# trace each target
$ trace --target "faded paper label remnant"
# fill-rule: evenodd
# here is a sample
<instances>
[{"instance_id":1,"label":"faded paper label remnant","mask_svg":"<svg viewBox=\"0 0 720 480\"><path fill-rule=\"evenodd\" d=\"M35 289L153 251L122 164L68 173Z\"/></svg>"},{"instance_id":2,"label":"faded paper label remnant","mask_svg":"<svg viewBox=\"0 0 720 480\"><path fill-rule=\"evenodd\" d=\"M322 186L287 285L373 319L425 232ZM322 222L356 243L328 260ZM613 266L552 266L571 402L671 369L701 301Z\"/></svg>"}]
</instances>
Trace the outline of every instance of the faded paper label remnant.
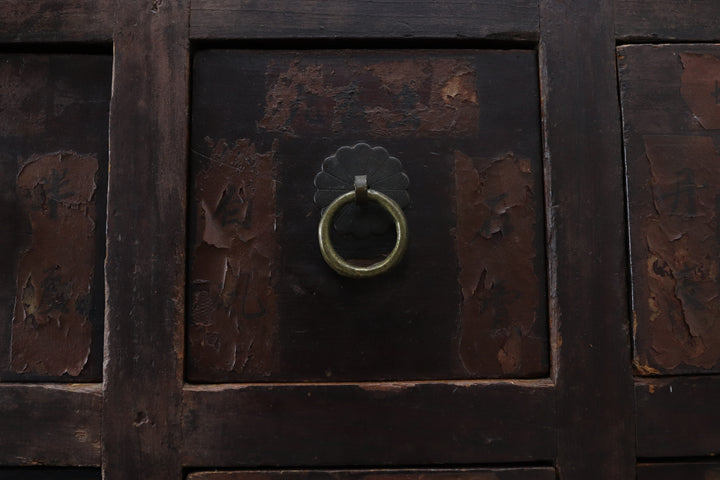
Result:
<instances>
[{"instance_id":1,"label":"faded paper label remnant","mask_svg":"<svg viewBox=\"0 0 720 480\"><path fill-rule=\"evenodd\" d=\"M484 164L482 168L476 168L475 160L460 151L455 151L455 174L457 193L457 246L460 269L459 281L462 291L460 353L463 364L470 373L488 372L488 355L494 356L495 369L506 376L520 371L525 360L531 364L542 364L542 344L533 334L539 295L539 281L534 270L535 250L534 246L536 215L534 210L533 189L534 180L528 160L509 153Z\"/></svg>"},{"instance_id":2,"label":"faded paper label remnant","mask_svg":"<svg viewBox=\"0 0 720 480\"><path fill-rule=\"evenodd\" d=\"M89 319L95 252L95 200L97 160L93 155L82 155L72 152L61 152L33 156L23 163L17 176L17 190L21 207L28 217L31 230L31 243L20 259L18 267L17 290L12 330L11 367L15 372L54 375L68 374L77 376L83 370L90 352L91 340L91 324Z\"/></svg>"},{"instance_id":3,"label":"faded paper label remnant","mask_svg":"<svg viewBox=\"0 0 720 480\"><path fill-rule=\"evenodd\" d=\"M406 137L470 136L478 133L480 111L476 88L476 73L470 61L448 58L417 58L408 60L360 63L356 60L351 61L326 59L322 63L298 59L289 66L267 74L271 83L267 91L265 116L257 125L266 131L279 132L289 136L336 133L352 131L364 132L377 137Z\"/></svg>"},{"instance_id":4,"label":"faded paper label remnant","mask_svg":"<svg viewBox=\"0 0 720 480\"><path fill-rule=\"evenodd\" d=\"M711 138L696 136L645 136L644 144L651 175L650 184L656 215L645 220L645 236L648 252L646 265L649 291L648 304L650 317L648 323L639 324L637 333L651 345L653 367L671 370L681 364L711 369L720 359L720 298L718 294L718 262L720 251L720 230L718 223L720 204L720 156ZM648 359L642 359L648 349L643 347L639 364L646 364Z\"/></svg>"},{"instance_id":5,"label":"faded paper label remnant","mask_svg":"<svg viewBox=\"0 0 720 480\"><path fill-rule=\"evenodd\" d=\"M233 371L250 375L262 376L271 373L277 310L273 289L272 270L277 248L275 237L276 228L274 162L277 145L265 153L257 152L254 144L246 139L239 139L229 144L226 140L206 137L205 142L211 155L202 155L199 171L195 179L194 201L197 205L198 219L191 278L192 285L189 336L189 352L193 368L200 370Z\"/></svg>"}]
</instances>

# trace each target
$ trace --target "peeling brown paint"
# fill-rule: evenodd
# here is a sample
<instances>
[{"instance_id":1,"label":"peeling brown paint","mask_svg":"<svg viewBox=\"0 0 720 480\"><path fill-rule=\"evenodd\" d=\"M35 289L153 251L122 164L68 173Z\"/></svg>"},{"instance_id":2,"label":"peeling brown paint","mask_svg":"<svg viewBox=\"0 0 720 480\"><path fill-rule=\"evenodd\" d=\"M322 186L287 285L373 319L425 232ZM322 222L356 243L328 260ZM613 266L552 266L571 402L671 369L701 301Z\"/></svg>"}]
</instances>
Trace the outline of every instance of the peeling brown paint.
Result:
<instances>
[{"instance_id":1,"label":"peeling brown paint","mask_svg":"<svg viewBox=\"0 0 720 480\"><path fill-rule=\"evenodd\" d=\"M681 95L704 129L720 129L720 57L714 55L686 52L681 52L680 57L683 68L681 80Z\"/></svg>"},{"instance_id":2,"label":"peeling brown paint","mask_svg":"<svg viewBox=\"0 0 720 480\"><path fill-rule=\"evenodd\" d=\"M718 259L720 255L720 231L717 217L720 212L720 155L711 138L696 136L646 136L644 140L646 155L650 171L650 184L655 214L645 222L645 234L647 246L646 268L649 292L648 298L649 322L639 325L638 336L649 339L649 348L644 348L641 353L648 356L651 365L663 371L669 371L682 364L708 369L720 363L720 298L718 294Z\"/></svg>"},{"instance_id":3,"label":"peeling brown paint","mask_svg":"<svg viewBox=\"0 0 720 480\"><path fill-rule=\"evenodd\" d=\"M91 326L89 318L95 249L94 241L95 221L95 177L98 167L97 159L91 155L81 155L70 151L32 156L21 166L17 178L18 197L22 209L29 218L32 232L32 242L19 260L16 298L12 330L11 367L15 372L60 375L66 373L78 376L87 362L91 344Z\"/></svg>"},{"instance_id":4,"label":"peeling brown paint","mask_svg":"<svg viewBox=\"0 0 720 480\"><path fill-rule=\"evenodd\" d=\"M459 58L416 59L392 61L354 60L347 65L344 59L329 58L321 62L310 59L296 59L290 66L272 65L268 74L272 80L267 92L264 118L258 122L258 127L271 132L280 132L290 136L335 133L346 131L363 131L378 137L406 137L470 136L478 133L479 106L476 88L476 74L471 63Z\"/></svg>"},{"instance_id":5,"label":"peeling brown paint","mask_svg":"<svg viewBox=\"0 0 720 480\"><path fill-rule=\"evenodd\" d=\"M706 45L622 46L619 67L627 169L633 299L634 368L638 375L697 374L720 371L720 218L720 133L720 55L717 46Z\"/></svg>"},{"instance_id":6,"label":"peeling brown paint","mask_svg":"<svg viewBox=\"0 0 720 480\"><path fill-rule=\"evenodd\" d=\"M455 177L457 193L457 248L460 271L459 281L462 291L460 355L465 368L470 372L488 371L487 352L495 352L496 365L504 375L519 372L525 362L537 355L529 338L535 321L538 298L538 280L533 267L535 252L533 244L535 220L533 205L533 178L528 161L511 153L487 162L480 168L475 168L478 161L457 150L455 156Z\"/></svg>"},{"instance_id":7,"label":"peeling brown paint","mask_svg":"<svg viewBox=\"0 0 720 480\"><path fill-rule=\"evenodd\" d=\"M274 165L277 143L266 153L257 152L254 144L243 138L230 143L223 139L216 140L208 137L204 139L210 153L201 157L193 198L197 205L198 221L191 278L192 285L189 336L189 353L193 367L200 370L233 371L255 376L268 375L272 369L277 310L273 288L272 268L277 254L275 231L276 226Z\"/></svg>"}]
</instances>

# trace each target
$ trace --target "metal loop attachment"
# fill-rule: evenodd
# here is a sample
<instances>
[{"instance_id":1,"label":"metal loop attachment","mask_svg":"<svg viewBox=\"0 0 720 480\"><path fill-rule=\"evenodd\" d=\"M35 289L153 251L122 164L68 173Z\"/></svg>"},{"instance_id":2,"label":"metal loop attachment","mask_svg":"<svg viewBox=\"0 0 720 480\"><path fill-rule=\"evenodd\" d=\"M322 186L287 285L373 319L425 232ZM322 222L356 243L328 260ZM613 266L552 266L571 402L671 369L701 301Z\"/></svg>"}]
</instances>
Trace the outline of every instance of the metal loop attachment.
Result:
<instances>
[{"instance_id":1,"label":"metal loop attachment","mask_svg":"<svg viewBox=\"0 0 720 480\"><path fill-rule=\"evenodd\" d=\"M330 267L341 275L352 278L367 278L387 272L400 262L407 248L408 238L407 223L402 210L395 201L380 192L370 189L366 189L367 200L376 202L389 212L393 218L397 234L394 248L386 258L372 265L365 267L352 265L339 255L332 245L330 238L330 231L335 214L346 204L356 200L358 195L356 191L363 192L362 187L344 194L335 199L326 209L321 217L318 230L320 248L323 258Z\"/></svg>"}]
</instances>

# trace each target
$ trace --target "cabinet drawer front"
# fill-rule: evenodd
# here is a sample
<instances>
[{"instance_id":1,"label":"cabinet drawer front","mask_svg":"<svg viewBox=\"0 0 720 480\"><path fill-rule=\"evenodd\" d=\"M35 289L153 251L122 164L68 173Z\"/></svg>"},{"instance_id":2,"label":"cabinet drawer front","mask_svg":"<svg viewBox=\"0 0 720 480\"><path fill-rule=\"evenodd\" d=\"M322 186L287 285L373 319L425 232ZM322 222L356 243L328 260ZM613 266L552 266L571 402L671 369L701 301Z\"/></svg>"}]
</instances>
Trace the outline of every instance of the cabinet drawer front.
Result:
<instances>
[{"instance_id":1,"label":"cabinet drawer front","mask_svg":"<svg viewBox=\"0 0 720 480\"><path fill-rule=\"evenodd\" d=\"M536 53L531 51L209 51L200 52L194 58L193 81L189 262L188 376L191 381L378 381L546 376L548 365L543 197ZM340 277L323 262L316 242L320 209L313 201L313 178L325 160L341 147L361 142L382 147L400 160L409 179L407 217L410 241L406 256L398 267L384 276L359 281ZM395 239L391 230L368 238L338 237L337 250L352 258L389 252Z\"/></svg>"}]
</instances>

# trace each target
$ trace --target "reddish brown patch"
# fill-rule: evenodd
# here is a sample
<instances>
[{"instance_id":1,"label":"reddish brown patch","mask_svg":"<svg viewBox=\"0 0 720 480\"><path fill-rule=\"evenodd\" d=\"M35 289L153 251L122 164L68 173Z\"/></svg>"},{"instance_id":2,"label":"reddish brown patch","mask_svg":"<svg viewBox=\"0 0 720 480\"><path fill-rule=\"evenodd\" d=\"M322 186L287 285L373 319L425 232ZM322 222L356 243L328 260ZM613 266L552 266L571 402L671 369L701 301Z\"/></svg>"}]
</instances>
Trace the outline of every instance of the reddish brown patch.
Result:
<instances>
[{"instance_id":1,"label":"reddish brown patch","mask_svg":"<svg viewBox=\"0 0 720 480\"><path fill-rule=\"evenodd\" d=\"M281 132L289 136L335 133L361 130L378 137L406 137L470 136L478 133L479 109L474 68L470 62L461 59L443 58L430 59L426 58L392 61L351 61L329 58L320 62L309 59L295 60L289 67L271 66L269 75L272 79L266 97L265 116L257 125L268 131Z\"/></svg>"},{"instance_id":2,"label":"reddish brown patch","mask_svg":"<svg viewBox=\"0 0 720 480\"><path fill-rule=\"evenodd\" d=\"M714 55L684 52L680 56L683 67L681 82L681 95L701 125L706 129L720 129L720 58Z\"/></svg>"},{"instance_id":3,"label":"reddish brown patch","mask_svg":"<svg viewBox=\"0 0 720 480\"><path fill-rule=\"evenodd\" d=\"M198 207L198 227L194 261L191 274L192 290L191 298L192 306L189 330L189 348L194 368L241 372L251 375L266 375L271 373L277 309L273 289L272 269L277 249L275 238L275 186L273 173L276 144L269 152L259 153L248 139L239 139L229 146L226 141L205 138L211 153L202 164L196 179L194 200Z\"/></svg>"},{"instance_id":4,"label":"reddish brown patch","mask_svg":"<svg viewBox=\"0 0 720 480\"><path fill-rule=\"evenodd\" d=\"M650 355L652 367L670 370L683 363L703 368L711 368L720 361L720 300L718 294L718 259L720 255L720 230L717 216L720 210L720 157L711 138L694 136L649 136L644 138L646 154L651 174L650 185L656 214L646 220L645 231L648 252L645 266L648 278L648 297L649 321L638 324L638 335L643 342L643 354Z\"/></svg>"},{"instance_id":5,"label":"reddish brown patch","mask_svg":"<svg viewBox=\"0 0 720 480\"><path fill-rule=\"evenodd\" d=\"M86 364L91 344L91 327L89 316L94 257L95 205L94 193L96 188L95 177L98 167L95 156L74 154L74 151L31 156L21 167L17 177L18 195L22 209L28 215L32 231L32 242L19 261L17 281L17 292L13 322L11 367L14 371L54 375L69 374L78 376Z\"/></svg>"},{"instance_id":6,"label":"reddish brown patch","mask_svg":"<svg viewBox=\"0 0 720 480\"><path fill-rule=\"evenodd\" d=\"M475 166L475 161L464 153L455 151L455 174L457 193L457 246L462 293L460 353L463 364L470 373L487 371L487 352L495 352L497 367L505 374L512 374L521 370L524 361L535 360L536 349L524 345L526 338L532 335L538 301L538 280L534 270L535 251L533 241L535 233L535 213L533 207L533 176L530 172L528 162L511 154L495 159L479 170Z\"/></svg>"}]
</instances>

